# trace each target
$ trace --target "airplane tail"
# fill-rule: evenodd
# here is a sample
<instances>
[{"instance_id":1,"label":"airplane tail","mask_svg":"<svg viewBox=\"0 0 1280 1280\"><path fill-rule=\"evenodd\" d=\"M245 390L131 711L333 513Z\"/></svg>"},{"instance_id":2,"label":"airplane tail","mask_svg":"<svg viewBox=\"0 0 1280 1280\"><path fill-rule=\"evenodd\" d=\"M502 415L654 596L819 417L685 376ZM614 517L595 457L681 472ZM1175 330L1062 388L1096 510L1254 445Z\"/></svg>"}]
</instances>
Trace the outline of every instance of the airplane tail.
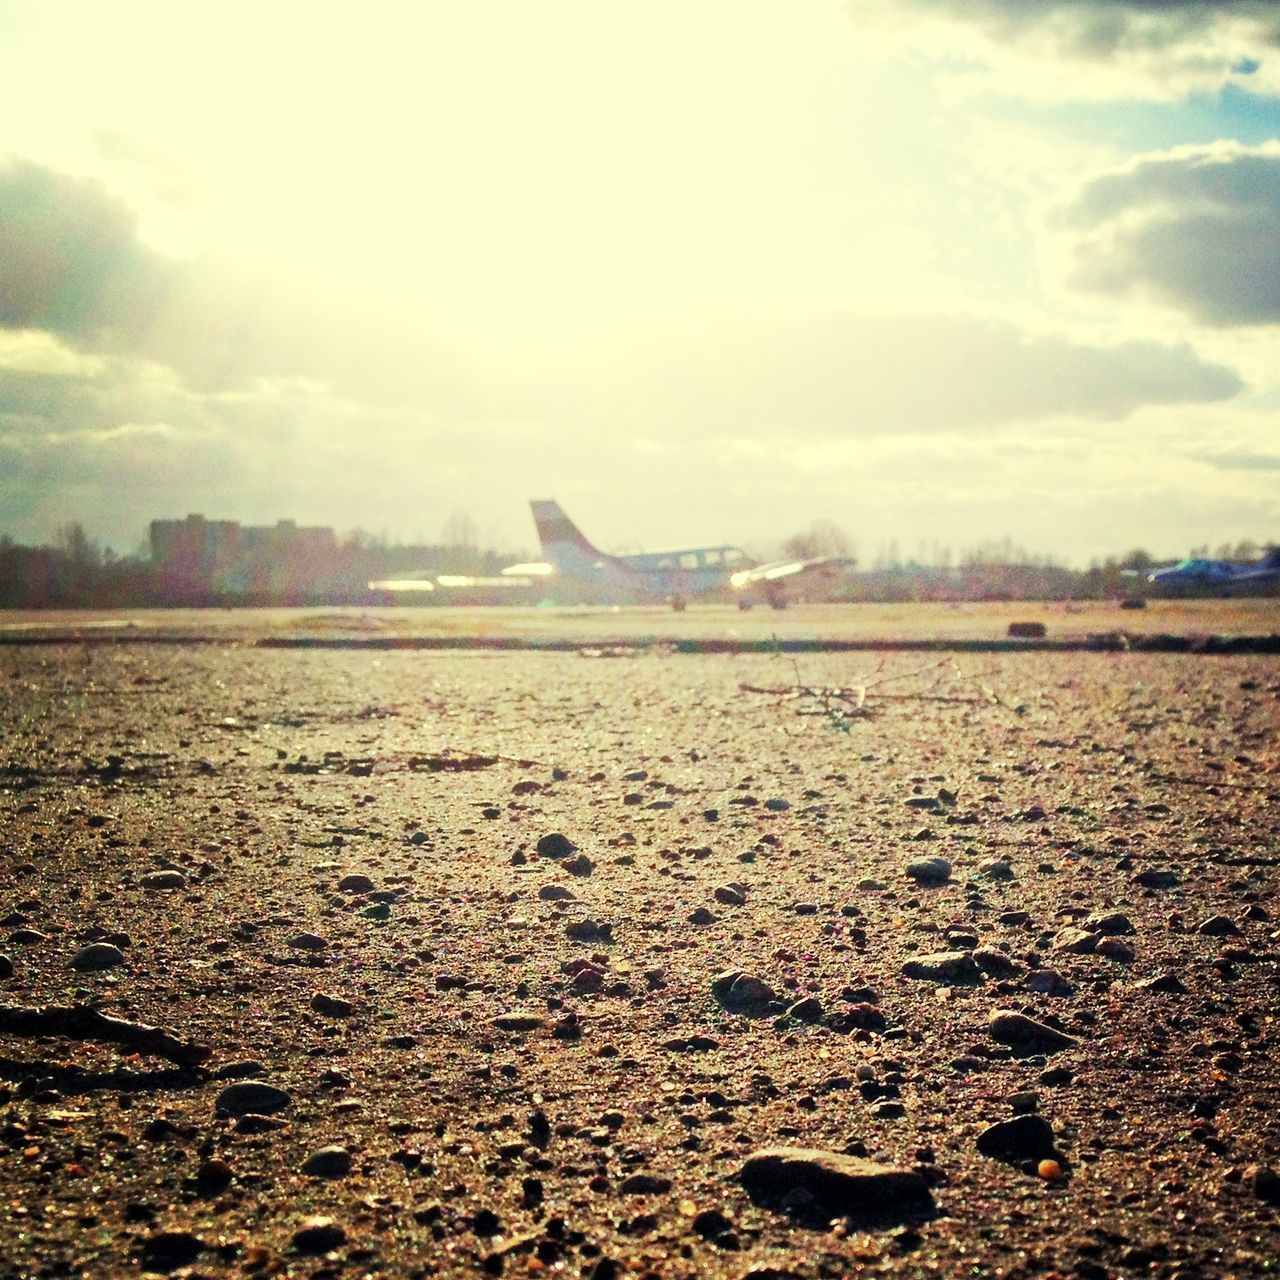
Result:
<instances>
[{"instance_id":1,"label":"airplane tail","mask_svg":"<svg viewBox=\"0 0 1280 1280\"><path fill-rule=\"evenodd\" d=\"M599 559L601 554L553 500L531 500L530 504L544 558L551 563L562 567L565 560Z\"/></svg>"},{"instance_id":2,"label":"airplane tail","mask_svg":"<svg viewBox=\"0 0 1280 1280\"><path fill-rule=\"evenodd\" d=\"M1259 568L1268 571L1280 571L1280 545L1273 547L1265 554L1260 563Z\"/></svg>"}]
</instances>

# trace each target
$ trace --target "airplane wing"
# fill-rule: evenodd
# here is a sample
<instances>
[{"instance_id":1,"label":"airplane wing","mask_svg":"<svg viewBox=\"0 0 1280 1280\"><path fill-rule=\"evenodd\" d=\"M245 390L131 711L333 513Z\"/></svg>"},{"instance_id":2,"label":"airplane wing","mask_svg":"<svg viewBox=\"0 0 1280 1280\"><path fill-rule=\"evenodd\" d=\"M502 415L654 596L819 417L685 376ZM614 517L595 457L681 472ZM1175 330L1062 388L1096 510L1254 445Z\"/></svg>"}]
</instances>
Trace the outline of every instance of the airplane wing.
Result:
<instances>
[{"instance_id":1,"label":"airplane wing","mask_svg":"<svg viewBox=\"0 0 1280 1280\"><path fill-rule=\"evenodd\" d=\"M731 586L740 590L755 586L761 586L806 578L827 579L837 579L846 575L856 567L856 561L850 557L836 556L823 556L806 559L770 562L734 573L730 579Z\"/></svg>"}]
</instances>

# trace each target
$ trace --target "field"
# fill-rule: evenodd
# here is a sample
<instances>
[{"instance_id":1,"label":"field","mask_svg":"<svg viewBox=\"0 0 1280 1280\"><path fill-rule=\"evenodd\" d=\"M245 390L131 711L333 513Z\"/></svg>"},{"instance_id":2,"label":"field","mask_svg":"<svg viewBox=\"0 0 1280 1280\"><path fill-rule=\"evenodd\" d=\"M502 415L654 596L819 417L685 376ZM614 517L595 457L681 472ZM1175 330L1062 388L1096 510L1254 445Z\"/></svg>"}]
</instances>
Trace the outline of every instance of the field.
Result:
<instances>
[{"instance_id":1,"label":"field","mask_svg":"<svg viewBox=\"0 0 1280 1280\"><path fill-rule=\"evenodd\" d=\"M1245 1277L1274 1274L1280 1245L1280 1059L1277 1055L1280 657L1119 652L903 653L701 656L627 647L655 635L998 639L1012 620L1043 620L1051 638L1114 631L1260 636L1280 631L1275 602L1194 602L1131 610L1002 605L754 611L346 611L4 616L0 636L63 642L0 646L0 818L0 1187L0 1277L476 1275L819 1277L848 1275ZM255 648L262 636L503 635L580 640L580 653ZM85 643L105 635L205 643Z\"/></svg>"}]
</instances>

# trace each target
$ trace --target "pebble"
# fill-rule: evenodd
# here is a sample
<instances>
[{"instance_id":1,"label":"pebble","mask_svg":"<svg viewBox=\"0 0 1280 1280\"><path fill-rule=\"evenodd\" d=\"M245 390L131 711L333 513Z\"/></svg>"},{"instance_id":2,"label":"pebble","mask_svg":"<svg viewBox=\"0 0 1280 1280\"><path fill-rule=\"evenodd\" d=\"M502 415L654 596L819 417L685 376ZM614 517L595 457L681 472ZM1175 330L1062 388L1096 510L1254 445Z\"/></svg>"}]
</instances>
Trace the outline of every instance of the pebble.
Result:
<instances>
[{"instance_id":1,"label":"pebble","mask_svg":"<svg viewBox=\"0 0 1280 1280\"><path fill-rule=\"evenodd\" d=\"M1130 963L1135 959L1136 953L1134 948L1131 944L1119 937L1113 936L1102 937L1096 949L1096 954L1100 955L1119 963Z\"/></svg>"},{"instance_id":2,"label":"pebble","mask_svg":"<svg viewBox=\"0 0 1280 1280\"><path fill-rule=\"evenodd\" d=\"M790 802L782 798L774 797L765 800L763 806L766 810L774 812L784 812L790 809Z\"/></svg>"},{"instance_id":3,"label":"pebble","mask_svg":"<svg viewBox=\"0 0 1280 1280\"><path fill-rule=\"evenodd\" d=\"M1002 858L989 858L982 861L977 868L977 875L986 879L999 882L1011 881L1016 877L1009 860Z\"/></svg>"},{"instance_id":4,"label":"pebble","mask_svg":"<svg viewBox=\"0 0 1280 1280\"><path fill-rule=\"evenodd\" d=\"M309 932L301 932L288 940L288 945L296 949L316 952L326 949L328 945L327 940L319 935Z\"/></svg>"},{"instance_id":5,"label":"pebble","mask_svg":"<svg viewBox=\"0 0 1280 1280\"><path fill-rule=\"evenodd\" d=\"M993 1038L1018 1050L1029 1053L1050 1053L1074 1047L1079 1043L1076 1039L1048 1025L1016 1012L1005 1010L996 1010L989 1016L988 1031Z\"/></svg>"},{"instance_id":6,"label":"pebble","mask_svg":"<svg viewBox=\"0 0 1280 1280\"><path fill-rule=\"evenodd\" d=\"M1093 913L1080 922L1082 927L1094 933L1109 936L1134 934L1136 930L1128 916L1122 913L1101 911Z\"/></svg>"},{"instance_id":7,"label":"pebble","mask_svg":"<svg viewBox=\"0 0 1280 1280\"><path fill-rule=\"evenodd\" d=\"M713 895L716 901L724 905L741 906L746 905L746 887L739 883L731 882L715 888Z\"/></svg>"},{"instance_id":8,"label":"pebble","mask_svg":"<svg viewBox=\"0 0 1280 1280\"><path fill-rule=\"evenodd\" d=\"M820 1149L779 1147L757 1150L746 1158L736 1176L748 1193L755 1197L782 1198L801 1191L829 1212L838 1215L894 1210L898 1211L929 1210L933 1202L923 1176L916 1171L877 1163L871 1160Z\"/></svg>"},{"instance_id":9,"label":"pebble","mask_svg":"<svg viewBox=\"0 0 1280 1280\"><path fill-rule=\"evenodd\" d=\"M219 1194L230 1186L234 1178L234 1171L226 1161L214 1158L202 1162L197 1168L194 1175L195 1186L203 1195L214 1195Z\"/></svg>"},{"instance_id":10,"label":"pebble","mask_svg":"<svg viewBox=\"0 0 1280 1280\"><path fill-rule=\"evenodd\" d=\"M1176 872L1169 868L1149 868L1134 876L1132 882L1139 887L1161 890L1174 889L1179 883L1179 878Z\"/></svg>"},{"instance_id":11,"label":"pebble","mask_svg":"<svg viewBox=\"0 0 1280 1280\"><path fill-rule=\"evenodd\" d=\"M219 1093L215 1102L216 1113L233 1115L266 1114L285 1109L293 1103L292 1096L286 1091L261 1080L242 1080L228 1086Z\"/></svg>"},{"instance_id":12,"label":"pebble","mask_svg":"<svg viewBox=\"0 0 1280 1280\"><path fill-rule=\"evenodd\" d=\"M138 1255L145 1269L151 1271L169 1272L192 1263L205 1248L204 1240L188 1231L164 1231L144 1239L139 1246Z\"/></svg>"},{"instance_id":13,"label":"pebble","mask_svg":"<svg viewBox=\"0 0 1280 1280\"><path fill-rule=\"evenodd\" d=\"M354 1004L345 998L321 992L313 994L310 1004L312 1010L326 1016L337 1017L348 1017L354 1012Z\"/></svg>"},{"instance_id":14,"label":"pebble","mask_svg":"<svg viewBox=\"0 0 1280 1280\"><path fill-rule=\"evenodd\" d=\"M904 962L901 971L905 977L950 984L978 981L981 977L981 971L971 951L960 950L932 953L919 956Z\"/></svg>"},{"instance_id":15,"label":"pebble","mask_svg":"<svg viewBox=\"0 0 1280 1280\"><path fill-rule=\"evenodd\" d=\"M776 994L771 986L758 977L735 970L728 970L716 976L711 983L712 994L726 1007L744 1008L768 1004L776 998Z\"/></svg>"},{"instance_id":16,"label":"pebble","mask_svg":"<svg viewBox=\"0 0 1280 1280\"><path fill-rule=\"evenodd\" d=\"M1023 968L1021 964L996 947L983 947L974 950L972 954L975 964L986 976L998 979L1010 978L1019 974Z\"/></svg>"},{"instance_id":17,"label":"pebble","mask_svg":"<svg viewBox=\"0 0 1280 1280\"><path fill-rule=\"evenodd\" d=\"M945 883L950 879L952 872L952 863L942 856L912 859L906 866L906 874L921 885L936 885Z\"/></svg>"},{"instance_id":18,"label":"pebble","mask_svg":"<svg viewBox=\"0 0 1280 1280\"><path fill-rule=\"evenodd\" d=\"M493 1019L493 1025L502 1030L518 1032L527 1032L539 1029L545 1025L546 1019L540 1014L533 1011L517 1010L497 1014Z\"/></svg>"},{"instance_id":19,"label":"pebble","mask_svg":"<svg viewBox=\"0 0 1280 1280\"><path fill-rule=\"evenodd\" d=\"M70 962L70 967L81 972L101 971L124 963L126 958L121 949L103 941L82 947L75 953Z\"/></svg>"},{"instance_id":20,"label":"pebble","mask_svg":"<svg viewBox=\"0 0 1280 1280\"><path fill-rule=\"evenodd\" d=\"M0 955L0 980L6 980L14 976L14 966L12 961L8 956Z\"/></svg>"},{"instance_id":21,"label":"pebble","mask_svg":"<svg viewBox=\"0 0 1280 1280\"><path fill-rule=\"evenodd\" d=\"M554 832L543 836L538 841L535 847L538 854L543 857L558 859L568 857L577 851L577 847L565 834Z\"/></svg>"},{"instance_id":22,"label":"pebble","mask_svg":"<svg viewBox=\"0 0 1280 1280\"><path fill-rule=\"evenodd\" d=\"M572 875L580 877L587 877L594 871L596 863L584 853L579 853L573 857L566 860L562 863L563 868Z\"/></svg>"},{"instance_id":23,"label":"pebble","mask_svg":"<svg viewBox=\"0 0 1280 1280\"><path fill-rule=\"evenodd\" d=\"M8 937L10 942L22 945L34 945L46 941L48 935L39 930L28 927L22 927L13 931Z\"/></svg>"},{"instance_id":24,"label":"pebble","mask_svg":"<svg viewBox=\"0 0 1280 1280\"><path fill-rule=\"evenodd\" d=\"M977 1137L977 1148L980 1154L997 1159L1007 1161L1048 1159L1056 1155L1052 1126L1042 1117L1036 1114L1023 1114L988 1126Z\"/></svg>"},{"instance_id":25,"label":"pebble","mask_svg":"<svg viewBox=\"0 0 1280 1280\"><path fill-rule=\"evenodd\" d=\"M576 901L576 896L568 887L556 884L549 884L541 887L538 891L538 899L545 901Z\"/></svg>"},{"instance_id":26,"label":"pebble","mask_svg":"<svg viewBox=\"0 0 1280 1280\"><path fill-rule=\"evenodd\" d=\"M637 1173L629 1176L620 1183L618 1189L622 1194L637 1195L664 1194L670 1190L672 1185L670 1179L642 1173Z\"/></svg>"},{"instance_id":27,"label":"pebble","mask_svg":"<svg viewBox=\"0 0 1280 1280\"><path fill-rule=\"evenodd\" d=\"M163 870L145 874L140 878L140 883L143 888L154 890L179 890L185 888L187 881L184 874L176 870Z\"/></svg>"},{"instance_id":28,"label":"pebble","mask_svg":"<svg viewBox=\"0 0 1280 1280\"><path fill-rule=\"evenodd\" d=\"M368 876L357 873L345 875L339 882L337 887L340 891L361 894L371 892L374 888L374 883Z\"/></svg>"},{"instance_id":29,"label":"pebble","mask_svg":"<svg viewBox=\"0 0 1280 1280\"><path fill-rule=\"evenodd\" d=\"M599 922L589 918L569 922L565 927L565 932L568 937L577 941L612 941L612 922Z\"/></svg>"},{"instance_id":30,"label":"pebble","mask_svg":"<svg viewBox=\"0 0 1280 1280\"><path fill-rule=\"evenodd\" d=\"M821 1021L823 1014L823 1007L819 999L814 996L808 996L796 1002L789 1007L786 1012L787 1017L809 1023L815 1023Z\"/></svg>"},{"instance_id":31,"label":"pebble","mask_svg":"<svg viewBox=\"0 0 1280 1280\"><path fill-rule=\"evenodd\" d=\"M1202 922L1196 929L1199 934L1209 936L1239 936L1242 932L1239 928L1229 917L1219 914L1210 917Z\"/></svg>"},{"instance_id":32,"label":"pebble","mask_svg":"<svg viewBox=\"0 0 1280 1280\"><path fill-rule=\"evenodd\" d=\"M1272 1166L1256 1165L1248 1168L1245 1173L1246 1181L1253 1193L1257 1198L1274 1205L1280 1205L1280 1174Z\"/></svg>"},{"instance_id":33,"label":"pebble","mask_svg":"<svg viewBox=\"0 0 1280 1280\"><path fill-rule=\"evenodd\" d=\"M1028 990L1057 997L1068 997L1074 994L1075 987L1062 973L1052 969L1036 969L1027 974L1023 986Z\"/></svg>"},{"instance_id":34,"label":"pebble","mask_svg":"<svg viewBox=\"0 0 1280 1280\"><path fill-rule=\"evenodd\" d=\"M1134 985L1134 991L1181 995L1187 994L1188 989L1178 976L1170 971L1160 975L1140 981Z\"/></svg>"},{"instance_id":35,"label":"pebble","mask_svg":"<svg viewBox=\"0 0 1280 1280\"><path fill-rule=\"evenodd\" d=\"M1070 927L1060 930L1053 939L1051 948L1056 951L1080 955L1090 954L1096 950L1099 938L1093 932L1077 927Z\"/></svg>"},{"instance_id":36,"label":"pebble","mask_svg":"<svg viewBox=\"0 0 1280 1280\"><path fill-rule=\"evenodd\" d=\"M696 925L707 925L715 922L716 918L712 912L704 906L700 906L693 911L688 917L689 922Z\"/></svg>"},{"instance_id":37,"label":"pebble","mask_svg":"<svg viewBox=\"0 0 1280 1280\"><path fill-rule=\"evenodd\" d=\"M343 1146L334 1144L322 1147L311 1154L300 1166L300 1172L311 1177L334 1178L344 1177L351 1171L352 1159L350 1151Z\"/></svg>"},{"instance_id":38,"label":"pebble","mask_svg":"<svg viewBox=\"0 0 1280 1280\"><path fill-rule=\"evenodd\" d=\"M329 1252L346 1243L348 1237L345 1229L332 1218L324 1216L315 1216L306 1219L293 1234L291 1241L292 1246L297 1252L305 1254L319 1254Z\"/></svg>"}]
</instances>

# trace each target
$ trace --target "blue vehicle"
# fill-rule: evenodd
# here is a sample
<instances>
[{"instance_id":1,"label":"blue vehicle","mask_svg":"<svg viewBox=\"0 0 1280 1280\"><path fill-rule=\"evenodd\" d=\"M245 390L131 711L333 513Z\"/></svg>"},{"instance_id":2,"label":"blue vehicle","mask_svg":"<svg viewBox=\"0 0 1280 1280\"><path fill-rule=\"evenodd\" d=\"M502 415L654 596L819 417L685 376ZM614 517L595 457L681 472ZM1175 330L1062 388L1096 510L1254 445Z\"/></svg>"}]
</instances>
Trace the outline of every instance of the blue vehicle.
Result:
<instances>
[{"instance_id":1,"label":"blue vehicle","mask_svg":"<svg viewBox=\"0 0 1280 1280\"><path fill-rule=\"evenodd\" d=\"M1218 589L1245 588L1280 582L1280 547L1272 547L1259 562L1249 563L1203 558L1188 559L1150 573L1147 579L1156 586Z\"/></svg>"}]
</instances>

